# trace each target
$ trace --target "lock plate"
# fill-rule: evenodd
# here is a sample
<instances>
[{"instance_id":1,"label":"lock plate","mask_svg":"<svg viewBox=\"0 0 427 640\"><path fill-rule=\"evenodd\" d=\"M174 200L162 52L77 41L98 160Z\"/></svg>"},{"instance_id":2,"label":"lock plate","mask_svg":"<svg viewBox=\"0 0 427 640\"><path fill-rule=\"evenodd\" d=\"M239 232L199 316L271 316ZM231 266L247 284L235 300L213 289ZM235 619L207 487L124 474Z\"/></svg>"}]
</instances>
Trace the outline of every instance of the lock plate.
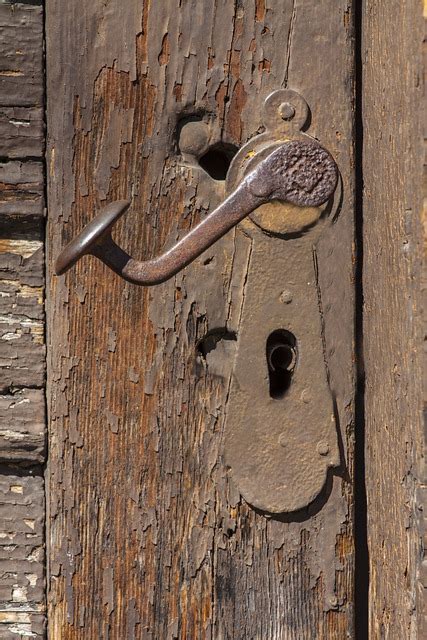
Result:
<instances>
[{"instance_id":1,"label":"lock plate","mask_svg":"<svg viewBox=\"0 0 427 640\"><path fill-rule=\"evenodd\" d=\"M228 408L225 438L225 459L235 483L245 500L259 509L274 513L299 510L314 500L324 485L328 469L340 464L333 400L329 386L325 358L319 295L311 238L307 236L295 240L285 248L282 238L270 238L257 229L252 248L234 370ZM267 348L268 337L282 330L295 337L295 363L290 375L290 383L282 397L271 397L270 377Z\"/></svg>"},{"instance_id":2,"label":"lock plate","mask_svg":"<svg viewBox=\"0 0 427 640\"><path fill-rule=\"evenodd\" d=\"M246 501L258 509L272 513L294 512L308 506L318 496L325 484L328 470L341 464L333 397L329 385L323 326L321 293L318 286L315 245L324 226L330 218L331 203L325 207L299 207L278 201L274 201L258 208L237 228L249 236L252 241L238 341L227 414L225 437L225 461L235 484ZM301 129L307 118L308 108L302 97L291 90L277 91L267 99L265 110L265 132L249 141L235 158L229 173L228 188L232 188L262 157L284 139L311 140ZM283 119L283 114L293 114L290 120Z\"/></svg>"}]
</instances>

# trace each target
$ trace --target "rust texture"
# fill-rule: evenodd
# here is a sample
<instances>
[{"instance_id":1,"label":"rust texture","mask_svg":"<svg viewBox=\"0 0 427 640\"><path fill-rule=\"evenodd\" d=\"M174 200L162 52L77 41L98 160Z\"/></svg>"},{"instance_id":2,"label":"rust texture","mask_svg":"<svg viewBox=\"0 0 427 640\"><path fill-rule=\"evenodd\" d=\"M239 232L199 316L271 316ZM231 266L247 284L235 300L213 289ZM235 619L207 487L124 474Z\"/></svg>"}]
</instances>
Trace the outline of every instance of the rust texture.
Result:
<instances>
[{"instance_id":1,"label":"rust texture","mask_svg":"<svg viewBox=\"0 0 427 640\"><path fill-rule=\"evenodd\" d=\"M75 0L72 4L49 0L47 6L49 221L49 313L50 327L48 364L50 427L49 493L50 623L51 638L301 638L338 639L353 636L353 576L352 495L354 362L353 353L353 304L352 33L343 18L352 9L349 1L331 3L198 1L161 3ZM225 198L224 182L214 179L195 162L187 163L177 144L180 126L195 117L209 126L209 145L239 147L258 132L263 102L272 91L289 84L305 96L312 110L312 133L337 161L344 183L344 201L332 235L326 230L317 248L326 352L332 389L336 400L344 463L343 474L334 476L327 502L319 510L306 509L294 518L268 518L249 507L230 483L223 460L224 430L251 251L251 239L240 230L229 232L187 268L158 287L145 290L124 282L95 260L82 260L62 278L53 277L53 258L109 201L132 200L128 215L115 227L116 242L145 261L178 241Z\"/></svg>"},{"instance_id":2,"label":"rust texture","mask_svg":"<svg viewBox=\"0 0 427 640\"><path fill-rule=\"evenodd\" d=\"M43 8L26 3L0 3L0 324L0 637L5 640L21 638L43 638L45 634L45 543L44 539L45 505L43 469L46 436L44 282L44 145L43 100L44 88L43 65Z\"/></svg>"},{"instance_id":3,"label":"rust texture","mask_svg":"<svg viewBox=\"0 0 427 640\"><path fill-rule=\"evenodd\" d=\"M317 227L299 238L287 239L266 236L260 229L249 230L253 243L247 277L245 298L241 318L241 326L237 339L237 352L227 409L224 456L232 479L246 500L256 508L276 513L301 511L309 506L313 513L322 508L332 489L332 478L327 475L333 466L339 476L343 472L334 413L333 396L328 384L328 356L323 350L322 318L312 250L318 239ZM267 364L265 354L268 337L279 329L289 331L295 338L297 355L290 386L280 399L269 394ZM284 290L288 293L284 303L282 294ZM328 597L333 597L333 588Z\"/></svg>"},{"instance_id":4,"label":"rust texture","mask_svg":"<svg viewBox=\"0 0 427 640\"><path fill-rule=\"evenodd\" d=\"M297 129L305 123L306 106L302 97L282 90L266 99L265 118L276 132L278 127L293 128L293 134L303 138L289 143L294 150L288 153L289 165L276 163L279 150L272 153L267 141L272 132L268 131L250 140L235 157L229 178L233 182L238 174L245 175L257 157L257 150L262 149L271 158L269 180L262 161L257 172L250 172L251 187L257 193L268 193L272 175L288 186L300 185L301 204L313 203L312 224L307 228L307 218L298 216L303 209L281 199L271 208L275 220L273 224L263 205L240 228L251 240L251 252L246 273L245 294L240 316L236 356L227 408L224 456L231 477L245 500L258 509L279 514L301 511L309 506L313 511L322 508L332 486L330 472L334 467L339 475L343 472L333 395L329 383L328 365L329 355L325 348L322 294L318 284L317 246L322 232L339 215L340 189L322 210L319 205L324 204L335 188L337 181L336 167L327 153ZM293 232L284 236L282 230L290 215L293 219ZM280 386L277 367L288 371ZM288 120L296 120L300 126L283 123L283 112ZM275 120L270 117L273 106L277 107ZM262 233L265 228L276 235ZM291 102L280 102L289 97Z\"/></svg>"}]
</instances>

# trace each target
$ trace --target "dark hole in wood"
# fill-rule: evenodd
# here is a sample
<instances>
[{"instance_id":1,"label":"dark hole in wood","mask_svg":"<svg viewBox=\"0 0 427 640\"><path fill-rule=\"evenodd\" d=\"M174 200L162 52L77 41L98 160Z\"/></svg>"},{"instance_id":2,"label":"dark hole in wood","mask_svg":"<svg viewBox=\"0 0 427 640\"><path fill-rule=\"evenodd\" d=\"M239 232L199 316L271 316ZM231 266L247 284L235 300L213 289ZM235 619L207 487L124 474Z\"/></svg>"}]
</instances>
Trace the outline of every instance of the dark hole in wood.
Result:
<instances>
[{"instance_id":1,"label":"dark hole in wood","mask_svg":"<svg viewBox=\"0 0 427 640\"><path fill-rule=\"evenodd\" d=\"M269 386L270 396L274 399L280 399L284 397L290 386L297 359L297 349L295 336L290 332L283 329L279 329L272 332L267 339L266 348L266 354L269 377Z\"/></svg>"},{"instance_id":2,"label":"dark hole in wood","mask_svg":"<svg viewBox=\"0 0 427 640\"><path fill-rule=\"evenodd\" d=\"M197 343L196 347L197 353L205 359L208 353L215 349L218 343L222 340L231 340L236 341L237 339L236 333L228 330L224 328L217 328L210 331Z\"/></svg>"},{"instance_id":3,"label":"dark hole in wood","mask_svg":"<svg viewBox=\"0 0 427 640\"><path fill-rule=\"evenodd\" d=\"M221 145L216 145L209 149L203 156L199 158L199 164L214 180L223 181L226 179L227 173L232 159L237 152L237 148L232 145L219 144Z\"/></svg>"}]
</instances>

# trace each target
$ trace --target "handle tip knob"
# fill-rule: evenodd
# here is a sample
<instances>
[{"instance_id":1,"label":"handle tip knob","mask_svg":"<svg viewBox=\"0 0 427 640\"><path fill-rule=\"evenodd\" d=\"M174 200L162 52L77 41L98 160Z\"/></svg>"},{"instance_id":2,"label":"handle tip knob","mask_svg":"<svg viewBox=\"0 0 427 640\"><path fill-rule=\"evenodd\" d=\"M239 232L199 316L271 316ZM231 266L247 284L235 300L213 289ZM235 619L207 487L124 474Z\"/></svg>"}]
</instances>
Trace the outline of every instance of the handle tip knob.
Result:
<instances>
[{"instance_id":1,"label":"handle tip knob","mask_svg":"<svg viewBox=\"0 0 427 640\"><path fill-rule=\"evenodd\" d=\"M88 224L80 232L63 250L58 257L55 264L55 271L56 275L62 275L68 270L84 255L91 254L94 245L102 243L104 237L110 233L112 228L119 218L126 212L130 205L129 201L123 200L114 202L104 207L98 215Z\"/></svg>"}]
</instances>

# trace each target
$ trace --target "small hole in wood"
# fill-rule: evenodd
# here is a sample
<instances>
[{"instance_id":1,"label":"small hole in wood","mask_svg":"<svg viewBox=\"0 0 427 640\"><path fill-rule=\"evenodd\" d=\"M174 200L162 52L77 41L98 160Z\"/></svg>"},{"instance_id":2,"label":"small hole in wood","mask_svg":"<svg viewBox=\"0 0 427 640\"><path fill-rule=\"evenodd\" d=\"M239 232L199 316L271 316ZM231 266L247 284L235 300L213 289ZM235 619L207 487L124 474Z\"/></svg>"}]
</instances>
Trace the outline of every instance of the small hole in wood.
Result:
<instances>
[{"instance_id":1,"label":"small hole in wood","mask_svg":"<svg viewBox=\"0 0 427 640\"><path fill-rule=\"evenodd\" d=\"M267 340L266 347L266 354L269 377L269 386L270 396L274 399L282 399L286 394L290 387L293 374L297 361L297 345L295 336L290 332L283 329L272 331Z\"/></svg>"}]
</instances>

